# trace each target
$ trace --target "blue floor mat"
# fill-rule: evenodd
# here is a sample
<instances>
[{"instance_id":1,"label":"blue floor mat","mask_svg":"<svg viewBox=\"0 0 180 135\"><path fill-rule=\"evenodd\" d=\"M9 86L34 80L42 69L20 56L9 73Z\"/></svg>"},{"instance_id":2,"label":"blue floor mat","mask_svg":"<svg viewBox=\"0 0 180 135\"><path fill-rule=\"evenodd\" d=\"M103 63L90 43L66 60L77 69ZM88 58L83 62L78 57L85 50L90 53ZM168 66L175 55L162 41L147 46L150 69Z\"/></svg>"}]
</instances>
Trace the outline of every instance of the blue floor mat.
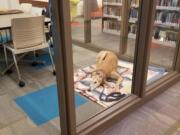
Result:
<instances>
[{"instance_id":1,"label":"blue floor mat","mask_svg":"<svg viewBox=\"0 0 180 135\"><path fill-rule=\"evenodd\" d=\"M20 108L24 111L35 124L39 126L46 123L51 120L59 116L58 105L57 91L57 87L56 85L52 85L48 87L47 87L32 93L30 93L24 96L17 97L15 100L15 101ZM87 101L87 99L77 94L75 94L75 106L78 107L86 103Z\"/></svg>"}]
</instances>

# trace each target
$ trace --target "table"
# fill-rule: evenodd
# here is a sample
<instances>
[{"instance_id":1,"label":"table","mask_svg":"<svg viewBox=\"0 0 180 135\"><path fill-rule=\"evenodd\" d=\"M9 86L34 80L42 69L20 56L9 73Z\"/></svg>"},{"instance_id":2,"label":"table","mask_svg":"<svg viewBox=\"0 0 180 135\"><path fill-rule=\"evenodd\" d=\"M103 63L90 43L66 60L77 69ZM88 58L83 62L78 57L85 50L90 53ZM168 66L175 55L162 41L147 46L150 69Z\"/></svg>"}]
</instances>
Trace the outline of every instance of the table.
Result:
<instances>
[{"instance_id":1,"label":"table","mask_svg":"<svg viewBox=\"0 0 180 135\"><path fill-rule=\"evenodd\" d=\"M29 14L25 13L18 13L20 14L16 14L4 15L0 15L0 30L10 29L11 27L11 20L15 18L22 18L31 17L35 17L36 15ZM45 18L45 23L50 23L50 18L45 17L47 18Z\"/></svg>"},{"instance_id":2,"label":"table","mask_svg":"<svg viewBox=\"0 0 180 135\"><path fill-rule=\"evenodd\" d=\"M39 7L42 8L46 7L47 9L48 5L48 0L27 0L29 1L25 0L19 0L20 3L27 3L27 2L32 4L34 8L35 7Z\"/></svg>"}]
</instances>

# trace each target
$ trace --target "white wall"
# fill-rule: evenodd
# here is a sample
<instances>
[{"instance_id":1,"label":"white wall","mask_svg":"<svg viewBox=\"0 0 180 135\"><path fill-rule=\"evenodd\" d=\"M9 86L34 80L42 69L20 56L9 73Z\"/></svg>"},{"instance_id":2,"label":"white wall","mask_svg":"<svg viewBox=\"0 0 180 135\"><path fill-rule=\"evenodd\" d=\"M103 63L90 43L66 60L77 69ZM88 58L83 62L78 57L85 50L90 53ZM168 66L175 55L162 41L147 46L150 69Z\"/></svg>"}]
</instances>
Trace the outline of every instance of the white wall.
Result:
<instances>
[{"instance_id":1,"label":"white wall","mask_svg":"<svg viewBox=\"0 0 180 135\"><path fill-rule=\"evenodd\" d=\"M32 7L32 14L38 15L42 15L42 12L43 8L36 7Z\"/></svg>"},{"instance_id":2,"label":"white wall","mask_svg":"<svg viewBox=\"0 0 180 135\"><path fill-rule=\"evenodd\" d=\"M0 8L3 9L20 9L20 7L19 0L0 0Z\"/></svg>"},{"instance_id":3,"label":"white wall","mask_svg":"<svg viewBox=\"0 0 180 135\"><path fill-rule=\"evenodd\" d=\"M3 9L5 8L6 10L9 6L9 1L7 0L0 0L0 8Z\"/></svg>"}]
</instances>

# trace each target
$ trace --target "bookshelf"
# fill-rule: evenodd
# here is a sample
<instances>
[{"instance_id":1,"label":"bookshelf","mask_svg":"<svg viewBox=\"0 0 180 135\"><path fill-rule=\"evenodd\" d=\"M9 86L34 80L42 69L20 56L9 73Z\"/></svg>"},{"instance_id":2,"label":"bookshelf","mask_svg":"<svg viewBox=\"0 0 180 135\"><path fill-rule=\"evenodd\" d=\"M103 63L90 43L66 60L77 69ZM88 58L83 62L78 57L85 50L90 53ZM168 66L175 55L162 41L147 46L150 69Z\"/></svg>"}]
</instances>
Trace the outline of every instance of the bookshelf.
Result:
<instances>
[{"instance_id":1,"label":"bookshelf","mask_svg":"<svg viewBox=\"0 0 180 135\"><path fill-rule=\"evenodd\" d=\"M156 12L154 24L153 37L152 41L155 43L166 46L171 47L175 47L176 45L177 35L179 30L180 24L180 0L156 0ZM122 14L122 9L124 5L122 4L122 0L103 0L103 9L102 26L102 30L103 32L115 35L120 35L121 28ZM131 3L129 4L130 12L128 16L129 16L128 21L128 38L130 38L135 39L137 30L138 12L139 4L139 0L131 0Z\"/></svg>"},{"instance_id":2,"label":"bookshelf","mask_svg":"<svg viewBox=\"0 0 180 135\"><path fill-rule=\"evenodd\" d=\"M120 32L120 28L121 16L122 0L103 0L103 10L102 25L102 31L106 33L118 35Z\"/></svg>"}]
</instances>

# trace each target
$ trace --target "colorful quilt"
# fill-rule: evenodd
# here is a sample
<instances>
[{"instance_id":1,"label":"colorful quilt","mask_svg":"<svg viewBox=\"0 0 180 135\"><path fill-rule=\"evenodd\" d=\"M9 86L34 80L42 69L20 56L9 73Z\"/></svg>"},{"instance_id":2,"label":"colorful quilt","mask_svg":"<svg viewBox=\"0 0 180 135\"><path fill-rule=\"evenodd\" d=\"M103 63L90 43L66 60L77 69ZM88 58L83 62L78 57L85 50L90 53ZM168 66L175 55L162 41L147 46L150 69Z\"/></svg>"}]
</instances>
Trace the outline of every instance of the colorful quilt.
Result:
<instances>
[{"instance_id":1,"label":"colorful quilt","mask_svg":"<svg viewBox=\"0 0 180 135\"><path fill-rule=\"evenodd\" d=\"M111 106L123 99L131 94L132 79L133 71L133 64L128 62L120 61L119 60L118 67L118 73L123 77L123 81L120 87L118 92L117 94L117 89L115 93L115 80L109 79L107 80L108 84L104 84L104 85L99 87L95 89L90 91L90 85L92 81L91 74L94 70L95 69L95 65L90 66L82 69L78 69L74 74L74 83L75 91L86 97L90 100L106 108ZM148 72L148 74L147 83L149 79L150 80L153 81L153 79L159 78L165 75L165 71L163 72L162 70L158 70L155 68L150 68ZM110 100L114 98L113 97L116 99L117 97L117 100Z\"/></svg>"}]
</instances>

